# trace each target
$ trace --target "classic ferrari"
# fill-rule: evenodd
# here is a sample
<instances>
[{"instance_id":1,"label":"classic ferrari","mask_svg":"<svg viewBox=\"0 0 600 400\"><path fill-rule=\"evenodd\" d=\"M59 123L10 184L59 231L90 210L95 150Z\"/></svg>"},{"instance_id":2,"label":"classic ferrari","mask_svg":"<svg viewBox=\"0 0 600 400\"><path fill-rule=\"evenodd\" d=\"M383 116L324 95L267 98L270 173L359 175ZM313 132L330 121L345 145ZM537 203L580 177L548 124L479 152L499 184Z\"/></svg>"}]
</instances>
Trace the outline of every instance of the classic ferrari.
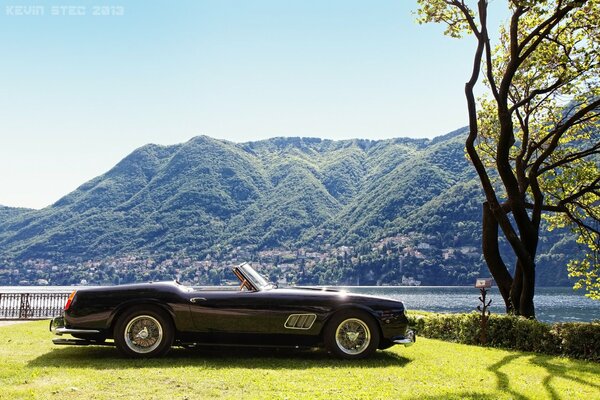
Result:
<instances>
[{"instance_id":1,"label":"classic ferrari","mask_svg":"<svg viewBox=\"0 0 600 400\"><path fill-rule=\"evenodd\" d=\"M153 357L165 355L172 346L194 347L204 345L246 345L262 347L324 347L335 356L348 359L363 358L371 355L378 349L385 349L396 344L408 346L415 342L415 333L409 329L403 303L390 299L360 295L326 288L277 288L245 262L233 268L233 272L240 282L240 286L204 287L191 287L175 282L161 282L81 289L71 293L65 305L63 314L50 321L50 330L57 335L70 334L73 339L55 338L53 343L63 345L115 345L120 352L129 357Z\"/></svg>"}]
</instances>

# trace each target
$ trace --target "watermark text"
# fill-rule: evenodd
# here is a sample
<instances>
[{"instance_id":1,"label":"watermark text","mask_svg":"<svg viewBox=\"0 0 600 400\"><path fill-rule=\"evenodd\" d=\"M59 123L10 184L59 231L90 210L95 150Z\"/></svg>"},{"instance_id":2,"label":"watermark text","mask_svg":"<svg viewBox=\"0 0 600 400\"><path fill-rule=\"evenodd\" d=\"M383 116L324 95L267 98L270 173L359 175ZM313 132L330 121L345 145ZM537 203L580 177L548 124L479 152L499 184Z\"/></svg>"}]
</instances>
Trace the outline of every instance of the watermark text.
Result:
<instances>
[{"instance_id":1,"label":"watermark text","mask_svg":"<svg viewBox=\"0 0 600 400\"><path fill-rule=\"evenodd\" d=\"M88 16L97 17L120 17L125 15L125 7L121 5L103 5L93 6L71 5L53 5L49 6L43 5L23 5L13 4L4 6L4 15L14 17L42 17L46 16L57 17L84 17Z\"/></svg>"}]
</instances>

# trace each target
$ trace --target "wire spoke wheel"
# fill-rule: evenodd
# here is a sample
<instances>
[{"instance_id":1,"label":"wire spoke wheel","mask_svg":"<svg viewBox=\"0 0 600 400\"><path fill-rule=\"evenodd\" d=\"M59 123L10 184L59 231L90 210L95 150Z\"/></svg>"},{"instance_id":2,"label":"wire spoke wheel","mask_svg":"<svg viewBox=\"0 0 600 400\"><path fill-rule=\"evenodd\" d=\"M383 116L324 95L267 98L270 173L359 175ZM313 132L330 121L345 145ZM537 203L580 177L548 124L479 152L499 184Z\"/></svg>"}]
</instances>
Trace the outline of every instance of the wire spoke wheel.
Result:
<instances>
[{"instance_id":1,"label":"wire spoke wheel","mask_svg":"<svg viewBox=\"0 0 600 400\"><path fill-rule=\"evenodd\" d=\"M338 326L335 335L336 342L340 350L345 353L351 355L356 355L365 351L369 345L371 340L371 335L370 330L366 323L359 319L355 318L350 318L341 322Z\"/></svg>"},{"instance_id":2,"label":"wire spoke wheel","mask_svg":"<svg viewBox=\"0 0 600 400\"><path fill-rule=\"evenodd\" d=\"M175 328L172 317L164 310L152 305L134 305L124 311L118 318L114 325L113 332L113 336L115 344L120 353L127 357L140 358L148 358L162 356L168 353L174 341L175 335Z\"/></svg>"},{"instance_id":3,"label":"wire spoke wheel","mask_svg":"<svg viewBox=\"0 0 600 400\"><path fill-rule=\"evenodd\" d=\"M369 314L361 310L342 310L333 315L324 328L323 337L324 344L328 351L337 357L345 359L360 359L368 357L375 353L380 343L381 336L379 327L377 321Z\"/></svg>"},{"instance_id":4,"label":"wire spoke wheel","mask_svg":"<svg viewBox=\"0 0 600 400\"><path fill-rule=\"evenodd\" d=\"M134 352L140 354L150 353L162 344L163 338L163 328L160 322L155 318L149 315L140 315L131 319L124 330L124 339L127 346L130 349Z\"/></svg>"}]
</instances>

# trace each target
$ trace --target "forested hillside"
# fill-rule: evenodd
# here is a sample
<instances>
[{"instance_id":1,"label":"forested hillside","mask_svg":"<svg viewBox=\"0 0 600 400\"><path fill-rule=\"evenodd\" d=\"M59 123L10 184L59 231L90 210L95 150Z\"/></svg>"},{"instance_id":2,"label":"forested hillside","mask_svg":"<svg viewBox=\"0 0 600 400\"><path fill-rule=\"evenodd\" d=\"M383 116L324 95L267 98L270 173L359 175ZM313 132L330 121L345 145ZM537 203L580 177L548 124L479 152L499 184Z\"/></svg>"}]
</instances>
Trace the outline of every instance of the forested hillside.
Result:
<instances>
[{"instance_id":1,"label":"forested hillside","mask_svg":"<svg viewBox=\"0 0 600 400\"><path fill-rule=\"evenodd\" d=\"M82 279L96 283L133 281L145 278L170 279L175 275L194 282L219 282L223 266L245 259L262 262L273 279L299 283L327 283L395 284L419 281L423 284L470 284L475 276L486 273L479 252L480 206L482 195L463 151L464 135L463 129L435 139L348 140L336 141L307 138L279 138L239 144L200 136L175 146L148 145L134 151L108 172L88 182L44 210L31 210L0 207L0 284L24 282L77 283ZM568 284L565 271L566 256L578 249L564 233L543 237L539 270L540 284Z\"/></svg>"},{"instance_id":2,"label":"forested hillside","mask_svg":"<svg viewBox=\"0 0 600 400\"><path fill-rule=\"evenodd\" d=\"M5 221L8 219L16 216L21 215L29 211L33 211L31 209L23 208L8 207L2 206L0 204L0 221Z\"/></svg>"}]
</instances>

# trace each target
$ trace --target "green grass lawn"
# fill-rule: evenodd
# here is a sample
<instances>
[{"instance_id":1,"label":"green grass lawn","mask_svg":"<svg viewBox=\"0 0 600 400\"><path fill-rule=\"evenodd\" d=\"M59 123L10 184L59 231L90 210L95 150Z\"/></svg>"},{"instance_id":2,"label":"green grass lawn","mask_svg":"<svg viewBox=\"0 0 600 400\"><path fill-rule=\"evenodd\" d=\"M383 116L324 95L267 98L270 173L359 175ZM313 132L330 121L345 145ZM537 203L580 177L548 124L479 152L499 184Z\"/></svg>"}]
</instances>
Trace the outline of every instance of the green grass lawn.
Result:
<instances>
[{"instance_id":1,"label":"green grass lawn","mask_svg":"<svg viewBox=\"0 0 600 400\"><path fill-rule=\"evenodd\" d=\"M413 347L398 347L378 352L373 359L352 362L333 359L324 353L263 350L194 350L174 349L167 358L148 360L132 360L120 358L113 347L60 347L52 344L46 321L0 327L0 399L27 398L54 399L147 399L260 398L276 398L415 399L464 398L559 399L600 399L600 364L535 354L476 347L420 338Z\"/></svg>"}]
</instances>

